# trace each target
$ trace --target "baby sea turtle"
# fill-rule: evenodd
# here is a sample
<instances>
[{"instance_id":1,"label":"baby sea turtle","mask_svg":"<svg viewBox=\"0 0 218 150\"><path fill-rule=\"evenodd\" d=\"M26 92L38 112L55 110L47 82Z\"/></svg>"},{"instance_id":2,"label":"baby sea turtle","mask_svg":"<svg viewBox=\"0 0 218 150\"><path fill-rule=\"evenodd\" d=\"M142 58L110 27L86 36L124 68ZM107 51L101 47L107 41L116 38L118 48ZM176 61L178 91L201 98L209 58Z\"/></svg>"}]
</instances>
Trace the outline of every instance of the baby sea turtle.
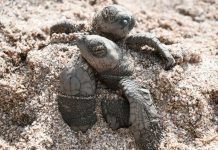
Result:
<instances>
[{"instance_id":1,"label":"baby sea turtle","mask_svg":"<svg viewBox=\"0 0 218 150\"><path fill-rule=\"evenodd\" d=\"M87 35L79 38L77 45L79 48L82 56L97 72L99 77L107 86L112 88L121 90L124 98L129 101L125 103L124 99L114 103L110 101L103 101L102 106L103 115L106 120L109 124L112 129L116 129L125 126L130 126L130 130L133 134L135 138L137 144L143 149L149 150L157 148L159 144L161 136L161 129L158 115L154 104L150 94L149 90L145 89L140 86L133 80L129 77L132 75L132 70L128 67L130 62L126 60L126 50L119 48L117 44L110 40L104 37L97 35ZM116 110L119 109L119 111Z\"/></svg>"},{"instance_id":2,"label":"baby sea turtle","mask_svg":"<svg viewBox=\"0 0 218 150\"><path fill-rule=\"evenodd\" d=\"M146 45L151 46L160 53L167 62L166 69L169 69L175 65L175 61L168 49L164 44L161 44L157 38L148 33L143 33L132 35L127 35L131 31L135 24L135 20L131 12L119 5L110 5L97 12L92 22L90 31L83 32L84 26L83 24L75 24L68 22L61 22L54 25L50 28L51 37L53 33L59 34L60 33L79 33L74 40L59 39L58 42L67 42L75 44L79 47L82 56L77 63L73 62L66 67L60 76L60 93L58 97L58 101L59 109L65 122L75 131L82 131L84 132L92 126L96 121L95 107L96 103L94 99L96 87L94 73L97 72L99 79L105 83L110 88L114 90L120 90L122 93L122 97L117 101L110 101L104 100L102 103L102 110L104 118L112 129L117 129L121 127L129 127L135 138L137 144L143 149L157 149L160 142L161 134L161 129L159 120L156 109L153 103L149 90L143 88L130 78L133 72L129 66L129 63L125 48L140 47ZM117 44L122 43L122 46ZM90 35L84 35L88 33Z\"/></svg>"}]
</instances>

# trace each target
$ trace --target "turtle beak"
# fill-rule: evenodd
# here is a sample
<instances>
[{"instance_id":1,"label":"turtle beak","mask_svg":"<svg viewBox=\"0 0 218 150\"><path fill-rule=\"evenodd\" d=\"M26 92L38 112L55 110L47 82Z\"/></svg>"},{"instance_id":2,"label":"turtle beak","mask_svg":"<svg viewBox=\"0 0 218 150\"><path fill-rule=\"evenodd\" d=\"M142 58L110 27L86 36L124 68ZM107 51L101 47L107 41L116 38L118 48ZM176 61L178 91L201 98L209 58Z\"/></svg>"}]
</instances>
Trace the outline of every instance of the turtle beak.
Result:
<instances>
[{"instance_id":1,"label":"turtle beak","mask_svg":"<svg viewBox=\"0 0 218 150\"><path fill-rule=\"evenodd\" d=\"M82 35L80 36L79 36L76 42L77 47L79 48L81 53L85 52L87 50L86 43L86 36Z\"/></svg>"},{"instance_id":2,"label":"turtle beak","mask_svg":"<svg viewBox=\"0 0 218 150\"><path fill-rule=\"evenodd\" d=\"M125 18L121 20L120 24L121 24L122 29L127 28L129 30L131 30L135 24L135 22L134 17L125 17Z\"/></svg>"},{"instance_id":3,"label":"turtle beak","mask_svg":"<svg viewBox=\"0 0 218 150\"><path fill-rule=\"evenodd\" d=\"M130 17L130 19L129 30L133 30L132 29L135 25L135 18L134 17Z\"/></svg>"},{"instance_id":4,"label":"turtle beak","mask_svg":"<svg viewBox=\"0 0 218 150\"><path fill-rule=\"evenodd\" d=\"M78 45L80 42L81 44L84 43L85 39L86 39L85 35L79 35L77 41Z\"/></svg>"},{"instance_id":5,"label":"turtle beak","mask_svg":"<svg viewBox=\"0 0 218 150\"><path fill-rule=\"evenodd\" d=\"M79 35L77 39L76 44L80 49L85 45L86 36L84 35Z\"/></svg>"}]
</instances>

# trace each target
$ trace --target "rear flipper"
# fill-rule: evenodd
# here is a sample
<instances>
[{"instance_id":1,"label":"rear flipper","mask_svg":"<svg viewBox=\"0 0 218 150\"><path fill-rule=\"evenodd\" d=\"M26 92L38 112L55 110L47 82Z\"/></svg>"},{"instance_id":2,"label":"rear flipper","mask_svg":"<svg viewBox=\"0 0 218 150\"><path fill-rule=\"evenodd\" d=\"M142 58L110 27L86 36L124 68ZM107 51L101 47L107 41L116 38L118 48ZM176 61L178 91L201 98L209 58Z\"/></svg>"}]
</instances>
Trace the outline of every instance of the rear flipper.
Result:
<instances>
[{"instance_id":1,"label":"rear flipper","mask_svg":"<svg viewBox=\"0 0 218 150\"><path fill-rule=\"evenodd\" d=\"M161 130L159 118L155 107L149 91L148 90L141 87L135 82L133 80L125 78L121 80L119 85L123 91L124 96L128 99L130 106L130 115L129 122L131 126L130 125L130 130L133 134L137 144L143 149L150 150L158 149L161 138Z\"/></svg>"},{"instance_id":2,"label":"rear flipper","mask_svg":"<svg viewBox=\"0 0 218 150\"><path fill-rule=\"evenodd\" d=\"M121 97L120 98L111 100L106 99L102 101L101 105L102 109L103 116L106 121L113 130L115 130L122 127L129 127L129 102Z\"/></svg>"}]
</instances>

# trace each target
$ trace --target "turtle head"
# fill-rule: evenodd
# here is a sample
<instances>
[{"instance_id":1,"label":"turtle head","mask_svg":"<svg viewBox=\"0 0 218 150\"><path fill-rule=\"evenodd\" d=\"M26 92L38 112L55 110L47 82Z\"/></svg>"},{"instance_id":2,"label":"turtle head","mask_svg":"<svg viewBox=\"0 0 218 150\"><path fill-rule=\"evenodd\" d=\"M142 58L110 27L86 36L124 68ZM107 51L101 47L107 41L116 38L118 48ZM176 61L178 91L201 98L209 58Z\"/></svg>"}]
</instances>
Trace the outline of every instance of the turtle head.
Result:
<instances>
[{"instance_id":1,"label":"turtle head","mask_svg":"<svg viewBox=\"0 0 218 150\"><path fill-rule=\"evenodd\" d=\"M82 57L85 58L88 63L98 72L102 72L107 71L114 68L118 64L120 57L120 50L118 46L113 42L112 41L98 35L84 35L78 38L77 45L79 47Z\"/></svg>"},{"instance_id":2,"label":"turtle head","mask_svg":"<svg viewBox=\"0 0 218 150\"><path fill-rule=\"evenodd\" d=\"M123 7L119 5L110 5L105 7L96 14L93 20L92 24L92 28L97 32L100 34L102 34L108 38L115 40L118 40L124 38L133 28L135 24L135 20L132 13L130 11Z\"/></svg>"}]
</instances>

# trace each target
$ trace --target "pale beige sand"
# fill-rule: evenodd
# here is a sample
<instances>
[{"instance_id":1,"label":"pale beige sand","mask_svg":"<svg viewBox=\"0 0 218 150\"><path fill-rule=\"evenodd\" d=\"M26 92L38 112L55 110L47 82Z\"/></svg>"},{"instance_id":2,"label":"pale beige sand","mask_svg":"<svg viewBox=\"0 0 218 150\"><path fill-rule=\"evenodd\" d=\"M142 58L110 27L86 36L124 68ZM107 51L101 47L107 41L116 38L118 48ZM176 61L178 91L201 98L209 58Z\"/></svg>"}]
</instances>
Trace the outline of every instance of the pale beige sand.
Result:
<instances>
[{"instance_id":1,"label":"pale beige sand","mask_svg":"<svg viewBox=\"0 0 218 150\"><path fill-rule=\"evenodd\" d=\"M97 90L97 97L98 105L97 109L98 115L98 120L91 130L84 134L71 131L69 127L64 123L57 108L56 96L57 94L59 74L61 70L67 62L75 60L79 54L77 46L68 46L61 44L52 47L49 46L43 49L49 41L49 27L56 22L61 20L68 19L88 24L95 12L100 8L115 1L105 0L92 0L91 4L87 1L63 0L63 3L54 1L32 0L17 0L13 1L5 0L1 0L0 3L0 149L41 149L85 149L89 150L104 149L137 149L133 138L128 129L121 129L117 131L111 130L101 116L100 104L101 99L106 96L113 96L110 91L102 90ZM138 52L134 52L130 51L130 60L134 60L135 69L134 76L138 82L144 86L149 88L162 117L164 128L164 137L159 149L168 150L174 149L185 150L195 149L200 150L215 150L218 146L218 36L218 0L213 0L115 0L120 4L133 11L137 19L137 25L131 33L146 31L154 33L160 40L171 48L174 55L177 59L177 65L171 70L167 72L163 70L164 62L156 54L146 47L142 50Z\"/></svg>"}]
</instances>

